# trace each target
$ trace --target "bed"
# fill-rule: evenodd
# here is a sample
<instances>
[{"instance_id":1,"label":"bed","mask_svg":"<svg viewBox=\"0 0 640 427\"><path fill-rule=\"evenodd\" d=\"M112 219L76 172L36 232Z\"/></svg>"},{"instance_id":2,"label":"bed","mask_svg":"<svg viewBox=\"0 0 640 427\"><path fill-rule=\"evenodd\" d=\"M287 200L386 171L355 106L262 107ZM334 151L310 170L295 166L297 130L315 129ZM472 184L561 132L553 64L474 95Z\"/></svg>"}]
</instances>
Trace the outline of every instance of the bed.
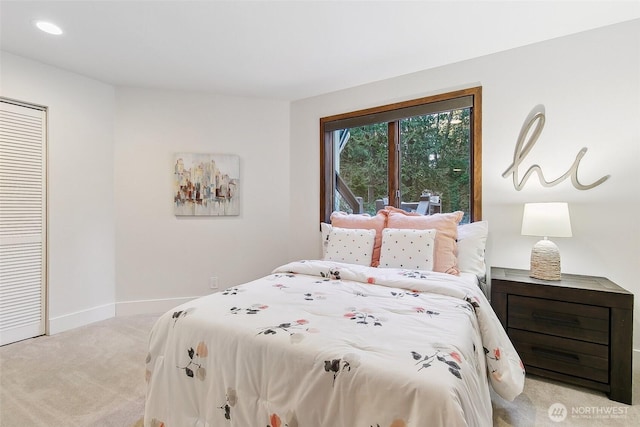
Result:
<instances>
[{"instance_id":1,"label":"bed","mask_svg":"<svg viewBox=\"0 0 640 427\"><path fill-rule=\"evenodd\" d=\"M397 267L337 261L325 252L323 259L295 261L281 266L265 277L186 303L164 314L152 328L146 365L148 387L145 410L145 426L330 427L490 426L493 421L489 385L502 397L511 401L523 390L524 367L478 284L478 275L472 272L449 273L420 268ZM370 234L364 233L368 252L374 247L378 232Z\"/></svg>"}]
</instances>

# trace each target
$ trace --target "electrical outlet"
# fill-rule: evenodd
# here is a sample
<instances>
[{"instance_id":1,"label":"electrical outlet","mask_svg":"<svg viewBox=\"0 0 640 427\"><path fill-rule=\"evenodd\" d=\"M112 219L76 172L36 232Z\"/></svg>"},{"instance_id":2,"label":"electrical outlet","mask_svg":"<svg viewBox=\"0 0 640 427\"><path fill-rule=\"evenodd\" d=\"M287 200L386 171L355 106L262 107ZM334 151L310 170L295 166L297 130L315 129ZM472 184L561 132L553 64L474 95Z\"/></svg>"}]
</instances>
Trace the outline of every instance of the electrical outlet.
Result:
<instances>
[{"instance_id":1,"label":"electrical outlet","mask_svg":"<svg viewBox=\"0 0 640 427\"><path fill-rule=\"evenodd\" d=\"M209 279L209 285L210 289L217 290L218 288L218 277L216 276L211 276Z\"/></svg>"}]
</instances>

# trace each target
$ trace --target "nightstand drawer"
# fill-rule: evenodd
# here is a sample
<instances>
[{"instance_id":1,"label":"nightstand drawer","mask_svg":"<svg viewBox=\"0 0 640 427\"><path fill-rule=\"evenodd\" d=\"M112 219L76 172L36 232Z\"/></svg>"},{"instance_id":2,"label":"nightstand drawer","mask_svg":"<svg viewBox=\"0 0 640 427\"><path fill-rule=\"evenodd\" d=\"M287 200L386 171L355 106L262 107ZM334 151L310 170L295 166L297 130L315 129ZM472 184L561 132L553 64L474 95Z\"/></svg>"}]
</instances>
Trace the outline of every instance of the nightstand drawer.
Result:
<instances>
[{"instance_id":1,"label":"nightstand drawer","mask_svg":"<svg viewBox=\"0 0 640 427\"><path fill-rule=\"evenodd\" d=\"M508 327L573 339L608 345L609 341L609 309L605 307L591 306L537 298L509 295L508 300Z\"/></svg>"},{"instance_id":2,"label":"nightstand drawer","mask_svg":"<svg viewBox=\"0 0 640 427\"><path fill-rule=\"evenodd\" d=\"M570 375L604 383L609 383L609 367L608 346L546 335L513 329L509 329L508 333L525 366L530 366Z\"/></svg>"},{"instance_id":3,"label":"nightstand drawer","mask_svg":"<svg viewBox=\"0 0 640 427\"><path fill-rule=\"evenodd\" d=\"M632 405L632 370L633 316L634 294L603 277L563 274L560 281L548 281L532 278L529 271L491 267L491 305L518 352L528 373L606 392L612 400Z\"/></svg>"}]
</instances>

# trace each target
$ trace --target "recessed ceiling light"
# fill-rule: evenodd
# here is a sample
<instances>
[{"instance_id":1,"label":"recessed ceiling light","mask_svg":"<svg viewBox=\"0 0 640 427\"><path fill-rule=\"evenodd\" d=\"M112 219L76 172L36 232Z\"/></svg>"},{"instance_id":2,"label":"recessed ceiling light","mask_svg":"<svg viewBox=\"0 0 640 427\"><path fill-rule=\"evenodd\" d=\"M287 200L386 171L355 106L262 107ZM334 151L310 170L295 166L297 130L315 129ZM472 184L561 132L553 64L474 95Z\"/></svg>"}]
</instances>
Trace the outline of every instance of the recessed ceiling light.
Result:
<instances>
[{"instance_id":1,"label":"recessed ceiling light","mask_svg":"<svg viewBox=\"0 0 640 427\"><path fill-rule=\"evenodd\" d=\"M44 21L36 21L35 24L40 30L53 35L61 35L63 32L61 28L54 24L50 22Z\"/></svg>"}]
</instances>

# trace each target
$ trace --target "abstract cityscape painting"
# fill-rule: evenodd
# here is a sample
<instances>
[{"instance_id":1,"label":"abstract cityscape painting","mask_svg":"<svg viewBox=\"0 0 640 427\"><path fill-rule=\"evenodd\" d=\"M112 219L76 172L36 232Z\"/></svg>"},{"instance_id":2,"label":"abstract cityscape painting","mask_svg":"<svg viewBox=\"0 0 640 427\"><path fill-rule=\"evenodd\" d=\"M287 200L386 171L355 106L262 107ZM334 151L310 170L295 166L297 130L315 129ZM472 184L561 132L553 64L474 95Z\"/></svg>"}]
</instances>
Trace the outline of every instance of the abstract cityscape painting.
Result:
<instances>
[{"instance_id":1,"label":"abstract cityscape painting","mask_svg":"<svg viewBox=\"0 0 640 427\"><path fill-rule=\"evenodd\" d=\"M175 155L173 188L174 206L174 214L178 216L230 216L239 215L239 180L240 160L238 155L187 153L178 153Z\"/></svg>"}]
</instances>

